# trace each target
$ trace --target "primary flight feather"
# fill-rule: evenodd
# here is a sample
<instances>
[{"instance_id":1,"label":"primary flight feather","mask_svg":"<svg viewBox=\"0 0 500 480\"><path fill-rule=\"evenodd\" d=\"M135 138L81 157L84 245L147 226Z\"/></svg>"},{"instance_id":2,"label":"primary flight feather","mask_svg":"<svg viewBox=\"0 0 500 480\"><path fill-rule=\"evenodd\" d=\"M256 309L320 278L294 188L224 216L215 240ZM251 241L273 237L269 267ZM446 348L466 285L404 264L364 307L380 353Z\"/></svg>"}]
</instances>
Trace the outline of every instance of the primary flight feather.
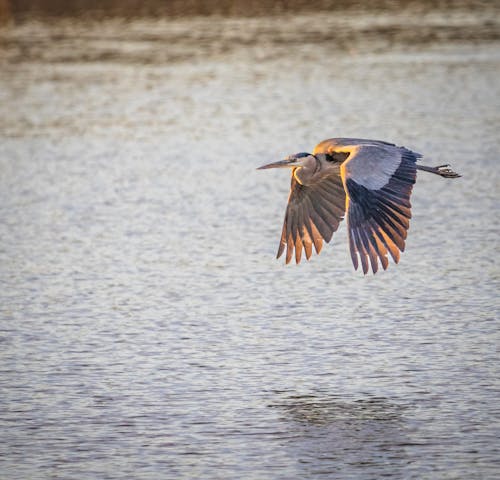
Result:
<instances>
[{"instance_id":1,"label":"primary flight feather","mask_svg":"<svg viewBox=\"0 0 500 480\"><path fill-rule=\"evenodd\" d=\"M328 243L346 214L351 257L355 270L361 263L364 274L368 272L370 265L374 274L378 271L379 262L385 270L388 266L388 253L398 264L400 252L404 252L411 211L410 198L418 169L449 178L455 178L460 176L445 165L430 167L417 164L422 155L405 148L381 141L350 138L333 138L322 141L314 148L313 153L300 153L288 156L284 160L258 167L262 169L292 167L291 186L277 257L281 256L286 248L286 263L290 262L294 254L296 263L300 262L303 249L308 260L311 256L313 247L320 254L324 239Z\"/></svg>"}]
</instances>

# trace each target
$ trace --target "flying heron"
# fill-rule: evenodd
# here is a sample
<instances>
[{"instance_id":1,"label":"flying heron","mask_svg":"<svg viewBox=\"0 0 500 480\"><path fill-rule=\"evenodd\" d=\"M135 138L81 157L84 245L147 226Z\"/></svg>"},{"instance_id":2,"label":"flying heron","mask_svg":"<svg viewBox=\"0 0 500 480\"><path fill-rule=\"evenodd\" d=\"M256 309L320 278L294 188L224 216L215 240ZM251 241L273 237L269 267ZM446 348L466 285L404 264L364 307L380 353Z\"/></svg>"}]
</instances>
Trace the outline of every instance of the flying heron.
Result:
<instances>
[{"instance_id":1,"label":"flying heron","mask_svg":"<svg viewBox=\"0 0 500 480\"><path fill-rule=\"evenodd\" d=\"M432 167L416 164L422 155L406 148L382 141L351 138L333 138L322 141L315 147L312 154L303 152L288 156L283 160L258 167L261 169L292 167L291 186L277 257L281 256L286 248L286 264L291 261L295 249L296 264L300 262L303 248L307 259L311 257L313 244L317 254L321 251L324 241L329 242L347 211L347 221L350 251L354 268L358 270L359 256L364 274L368 272L370 263L373 273L377 273L379 259L384 271L388 266L388 251L395 263L399 263L400 253L404 251L411 210L410 198L417 170L433 173L446 178L461 177L446 165Z\"/></svg>"}]
</instances>

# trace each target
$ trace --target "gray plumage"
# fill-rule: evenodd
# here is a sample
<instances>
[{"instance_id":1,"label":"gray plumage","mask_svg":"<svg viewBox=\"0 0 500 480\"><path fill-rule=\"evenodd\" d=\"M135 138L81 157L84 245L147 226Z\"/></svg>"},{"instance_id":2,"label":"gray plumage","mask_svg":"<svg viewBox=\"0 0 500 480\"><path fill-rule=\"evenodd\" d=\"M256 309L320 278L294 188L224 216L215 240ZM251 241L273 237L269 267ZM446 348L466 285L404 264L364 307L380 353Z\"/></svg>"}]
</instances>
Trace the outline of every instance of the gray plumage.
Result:
<instances>
[{"instance_id":1,"label":"gray plumage","mask_svg":"<svg viewBox=\"0 0 500 480\"><path fill-rule=\"evenodd\" d=\"M385 270L388 266L388 253L398 264L400 252L404 252L411 211L410 198L418 169L449 178L460 177L445 165L434 167L423 166L416 163L423 155L384 141L350 138L332 138L319 143L311 153L300 153L292 155L281 161L265 165L258 169L287 167L292 169L291 188L277 255L278 259L286 251L286 263L290 262L295 252L295 262L300 263L303 249L308 260L312 254L312 247L319 255L324 241L329 242L347 212L349 244L353 264L356 270L361 262L364 274L368 272L370 265L374 274L378 271L379 262Z\"/></svg>"}]
</instances>

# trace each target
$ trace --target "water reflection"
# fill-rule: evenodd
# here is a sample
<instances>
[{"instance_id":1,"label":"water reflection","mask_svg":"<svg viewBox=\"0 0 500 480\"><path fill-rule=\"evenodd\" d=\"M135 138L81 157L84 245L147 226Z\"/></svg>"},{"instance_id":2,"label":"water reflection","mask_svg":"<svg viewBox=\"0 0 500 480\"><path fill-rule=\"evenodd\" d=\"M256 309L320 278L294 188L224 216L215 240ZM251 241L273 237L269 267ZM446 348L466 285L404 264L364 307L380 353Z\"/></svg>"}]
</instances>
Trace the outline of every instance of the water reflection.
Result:
<instances>
[{"instance_id":1,"label":"water reflection","mask_svg":"<svg viewBox=\"0 0 500 480\"><path fill-rule=\"evenodd\" d=\"M343 475L359 477L366 467L370 476L398 476L409 462L404 447L412 443L408 434L409 426L405 420L406 406L398 401L378 396L369 396L353 399L347 399L340 396L309 396L291 397L282 402L270 406L283 411L283 419L290 427L290 436L286 443L292 458L298 459L298 465L309 474L343 473Z\"/></svg>"}]
</instances>

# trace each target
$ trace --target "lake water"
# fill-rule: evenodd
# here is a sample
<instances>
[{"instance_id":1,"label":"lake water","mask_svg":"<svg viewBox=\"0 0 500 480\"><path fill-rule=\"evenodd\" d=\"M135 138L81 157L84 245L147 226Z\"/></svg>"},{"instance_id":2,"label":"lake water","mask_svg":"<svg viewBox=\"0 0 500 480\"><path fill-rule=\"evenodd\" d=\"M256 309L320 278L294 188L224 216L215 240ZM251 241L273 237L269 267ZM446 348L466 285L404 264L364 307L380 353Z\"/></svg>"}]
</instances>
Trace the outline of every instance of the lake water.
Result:
<instances>
[{"instance_id":1,"label":"lake water","mask_svg":"<svg viewBox=\"0 0 500 480\"><path fill-rule=\"evenodd\" d=\"M410 479L492 479L500 477L499 259L500 46L497 10L480 11L341 15L337 13L252 19L200 19L41 23L34 21L2 28L0 48L0 473L5 479L306 479ZM464 176L456 181L420 173L412 198L413 214L406 250L399 265L366 277L352 269L344 224L319 256L297 266L275 260L289 186L289 171L255 171L256 167L299 151L310 151L318 141L334 136L355 136L389 140L424 153L427 165L449 163Z\"/></svg>"}]
</instances>

